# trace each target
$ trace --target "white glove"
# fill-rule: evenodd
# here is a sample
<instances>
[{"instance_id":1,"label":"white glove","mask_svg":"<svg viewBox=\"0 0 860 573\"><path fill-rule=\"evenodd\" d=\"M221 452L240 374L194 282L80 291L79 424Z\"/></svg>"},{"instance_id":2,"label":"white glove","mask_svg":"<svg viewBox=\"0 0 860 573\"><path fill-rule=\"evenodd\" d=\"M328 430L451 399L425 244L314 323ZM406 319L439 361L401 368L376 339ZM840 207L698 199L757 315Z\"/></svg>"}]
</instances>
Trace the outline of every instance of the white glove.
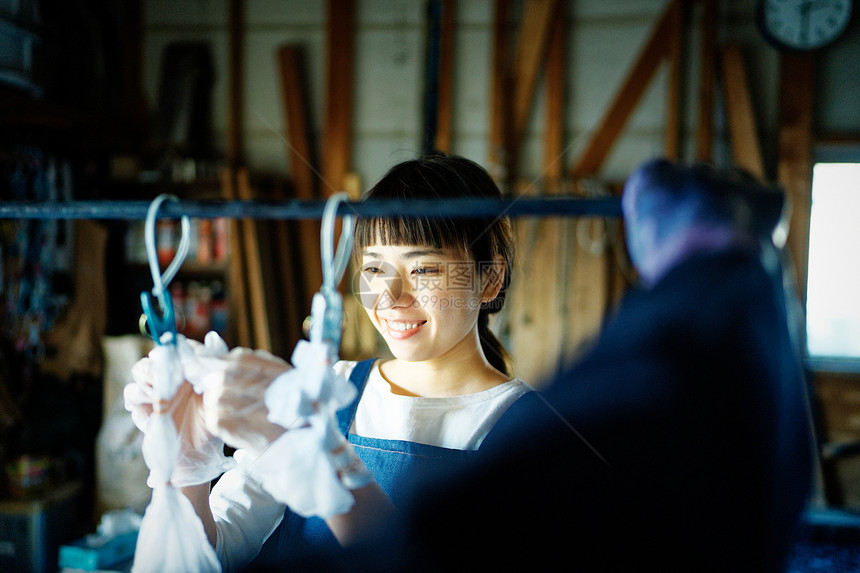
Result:
<instances>
[{"instance_id":1,"label":"white glove","mask_svg":"<svg viewBox=\"0 0 860 573\"><path fill-rule=\"evenodd\" d=\"M224 455L224 442L207 430L203 416L201 375L212 368L217 368L220 363L219 357L227 353L226 344L213 331L206 336L204 344L178 336L177 349L185 378L165 409L171 414L180 439L180 449L169 481L176 487L184 487L208 482L235 465L234 459ZM153 360L160 360L160 354L166 351L166 347L156 347L147 357L140 360L132 367L132 382L124 388L125 407L130 412L135 425L146 434L153 412ZM151 487L155 486L151 472L147 483Z\"/></svg>"},{"instance_id":2,"label":"white glove","mask_svg":"<svg viewBox=\"0 0 860 573\"><path fill-rule=\"evenodd\" d=\"M285 428L270 421L264 398L266 390L273 380L292 368L287 362L266 351L235 347L222 361L223 368L209 371L205 380L206 391L203 396L203 409L205 422L210 432L218 436L231 446L250 450L259 453L284 432Z\"/></svg>"}]
</instances>

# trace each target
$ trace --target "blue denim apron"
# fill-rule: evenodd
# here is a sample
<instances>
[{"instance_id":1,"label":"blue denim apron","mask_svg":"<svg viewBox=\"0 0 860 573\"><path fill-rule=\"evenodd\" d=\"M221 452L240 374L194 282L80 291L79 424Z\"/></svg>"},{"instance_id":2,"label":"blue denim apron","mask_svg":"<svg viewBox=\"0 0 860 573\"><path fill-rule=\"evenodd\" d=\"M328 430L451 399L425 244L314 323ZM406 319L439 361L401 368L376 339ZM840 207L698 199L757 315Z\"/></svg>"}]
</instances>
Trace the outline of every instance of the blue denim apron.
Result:
<instances>
[{"instance_id":1,"label":"blue denim apron","mask_svg":"<svg viewBox=\"0 0 860 573\"><path fill-rule=\"evenodd\" d=\"M376 359L369 359L357 363L349 378L359 391L355 400L337 413L339 427L362 460L395 505L399 505L406 500L415 485L433 475L451 471L453 466L464 463L476 455L476 451L452 449L405 441L362 437L349 433L359 402ZM305 518L294 513L287 507L283 520L265 543L253 565L271 565L288 556L293 560L311 552L317 552L340 547L324 520L317 517Z\"/></svg>"}]
</instances>

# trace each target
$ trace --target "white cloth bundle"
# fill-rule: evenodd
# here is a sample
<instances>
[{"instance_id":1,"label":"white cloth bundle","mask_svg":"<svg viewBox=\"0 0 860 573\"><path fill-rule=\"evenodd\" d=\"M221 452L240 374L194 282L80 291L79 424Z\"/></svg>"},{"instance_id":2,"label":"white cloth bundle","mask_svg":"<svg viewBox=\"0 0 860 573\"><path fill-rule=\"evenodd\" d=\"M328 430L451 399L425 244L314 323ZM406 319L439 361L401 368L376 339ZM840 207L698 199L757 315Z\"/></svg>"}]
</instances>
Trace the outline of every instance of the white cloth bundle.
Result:
<instances>
[{"instance_id":1,"label":"white cloth bundle","mask_svg":"<svg viewBox=\"0 0 860 573\"><path fill-rule=\"evenodd\" d=\"M144 514L139 532L132 571L136 573L205 573L222 571L217 556L208 540L201 522L189 500L178 490L172 479L179 458L184 455L183 448L174 418L175 399L185 380L180 354L194 355L193 347L179 348L188 342L180 338L174 345L168 340L151 351L152 380L151 413L145 422L145 433L142 447L144 459L150 470L150 480L153 488L152 499ZM220 472L224 464L222 455L201 465L194 462L191 466L197 479L212 479L207 475L214 470Z\"/></svg>"},{"instance_id":2,"label":"white cloth bundle","mask_svg":"<svg viewBox=\"0 0 860 573\"><path fill-rule=\"evenodd\" d=\"M270 493L300 515L328 517L349 511L355 501L349 490L367 485L372 478L362 462L357 457L337 426L335 415L337 410L350 404L357 394L354 386L331 368L328 348L325 344L301 341L297 345L292 358L294 368L278 377L267 389L265 397L269 420L290 429L254 462L253 472Z\"/></svg>"}]
</instances>

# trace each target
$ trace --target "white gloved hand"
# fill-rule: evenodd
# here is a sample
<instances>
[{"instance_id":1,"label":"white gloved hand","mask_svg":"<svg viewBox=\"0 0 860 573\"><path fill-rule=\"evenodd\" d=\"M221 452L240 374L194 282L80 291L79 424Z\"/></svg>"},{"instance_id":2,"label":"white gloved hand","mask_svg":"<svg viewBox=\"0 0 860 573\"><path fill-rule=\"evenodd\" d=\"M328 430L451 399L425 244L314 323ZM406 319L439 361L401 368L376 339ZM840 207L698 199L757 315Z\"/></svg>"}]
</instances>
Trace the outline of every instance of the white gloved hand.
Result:
<instances>
[{"instance_id":1,"label":"white gloved hand","mask_svg":"<svg viewBox=\"0 0 860 573\"><path fill-rule=\"evenodd\" d=\"M231 446L250 450L259 453L284 432L285 428L270 421L264 398L266 390L273 380L291 369L290 364L266 351L235 347L223 360L223 368L210 371L205 380L206 391L203 396L204 418L209 431L218 436Z\"/></svg>"},{"instance_id":2,"label":"white gloved hand","mask_svg":"<svg viewBox=\"0 0 860 573\"><path fill-rule=\"evenodd\" d=\"M339 430L335 421L335 411L350 404L356 395L354 386L331 369L328 348L323 344L299 341L292 358L295 368L281 374L266 388L265 397L269 420L289 429L244 470L247 474L258 481L276 499L288 505L292 510L301 515L326 517L344 513L352 507L354 500L350 490L357 489L371 482L373 478Z\"/></svg>"},{"instance_id":3,"label":"white gloved hand","mask_svg":"<svg viewBox=\"0 0 860 573\"><path fill-rule=\"evenodd\" d=\"M221 367L221 358L227 351L226 344L214 333L208 333L204 344L178 336L177 349L185 378L169 403L164 406L171 415L180 439L180 446L170 479L175 487L184 487L208 482L235 465L234 460L224 454L224 442L207 430L203 416L202 399L202 380L206 371ZM154 410L153 371L153 360L165 351L165 347L156 347L148 356L138 361L132 368L132 382L124 388L125 407L130 412L135 425L146 434ZM147 484L152 488L156 485L151 474Z\"/></svg>"}]
</instances>

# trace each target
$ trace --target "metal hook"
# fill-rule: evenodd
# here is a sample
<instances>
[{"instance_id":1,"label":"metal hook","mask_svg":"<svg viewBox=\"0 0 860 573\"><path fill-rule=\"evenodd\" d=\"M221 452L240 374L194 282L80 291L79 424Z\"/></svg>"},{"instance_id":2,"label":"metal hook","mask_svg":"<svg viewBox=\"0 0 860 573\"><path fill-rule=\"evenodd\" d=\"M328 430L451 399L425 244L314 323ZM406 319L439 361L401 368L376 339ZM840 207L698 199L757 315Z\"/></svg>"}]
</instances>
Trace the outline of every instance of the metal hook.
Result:
<instances>
[{"instance_id":1,"label":"metal hook","mask_svg":"<svg viewBox=\"0 0 860 573\"><path fill-rule=\"evenodd\" d=\"M321 231L321 253L324 284L332 288L336 288L342 277L348 264L348 259L352 249L354 221L352 215L344 215L341 233L335 254L333 253L334 227L338 205L342 202L348 202L350 196L344 192L333 194L327 201L323 213Z\"/></svg>"},{"instance_id":2,"label":"metal hook","mask_svg":"<svg viewBox=\"0 0 860 573\"><path fill-rule=\"evenodd\" d=\"M176 255L165 271L161 273L158 260L155 236L156 216L159 207L166 200L178 201L177 197L167 194L161 194L153 200L148 209L145 224L144 235L147 257L154 286L151 292L141 292L141 303L145 317L141 317L140 327L142 332L147 332L158 344L175 342L177 333L175 315L172 299L167 287L181 266L188 253L190 238L190 222L187 216L181 216L181 236ZM172 335L165 340L161 339L166 332ZM158 298L158 306L153 303L152 296Z\"/></svg>"},{"instance_id":3,"label":"metal hook","mask_svg":"<svg viewBox=\"0 0 860 573\"><path fill-rule=\"evenodd\" d=\"M347 267L352 249L354 221L352 215L344 215L341 233L336 250L334 248L334 227L339 203L349 201L349 194L341 192L333 195L328 199L324 209L321 228L321 257L323 276L323 284L321 290L313 297L311 313L310 340L323 342L328 345L334 359L339 349L342 334L343 302L337 287Z\"/></svg>"}]
</instances>

